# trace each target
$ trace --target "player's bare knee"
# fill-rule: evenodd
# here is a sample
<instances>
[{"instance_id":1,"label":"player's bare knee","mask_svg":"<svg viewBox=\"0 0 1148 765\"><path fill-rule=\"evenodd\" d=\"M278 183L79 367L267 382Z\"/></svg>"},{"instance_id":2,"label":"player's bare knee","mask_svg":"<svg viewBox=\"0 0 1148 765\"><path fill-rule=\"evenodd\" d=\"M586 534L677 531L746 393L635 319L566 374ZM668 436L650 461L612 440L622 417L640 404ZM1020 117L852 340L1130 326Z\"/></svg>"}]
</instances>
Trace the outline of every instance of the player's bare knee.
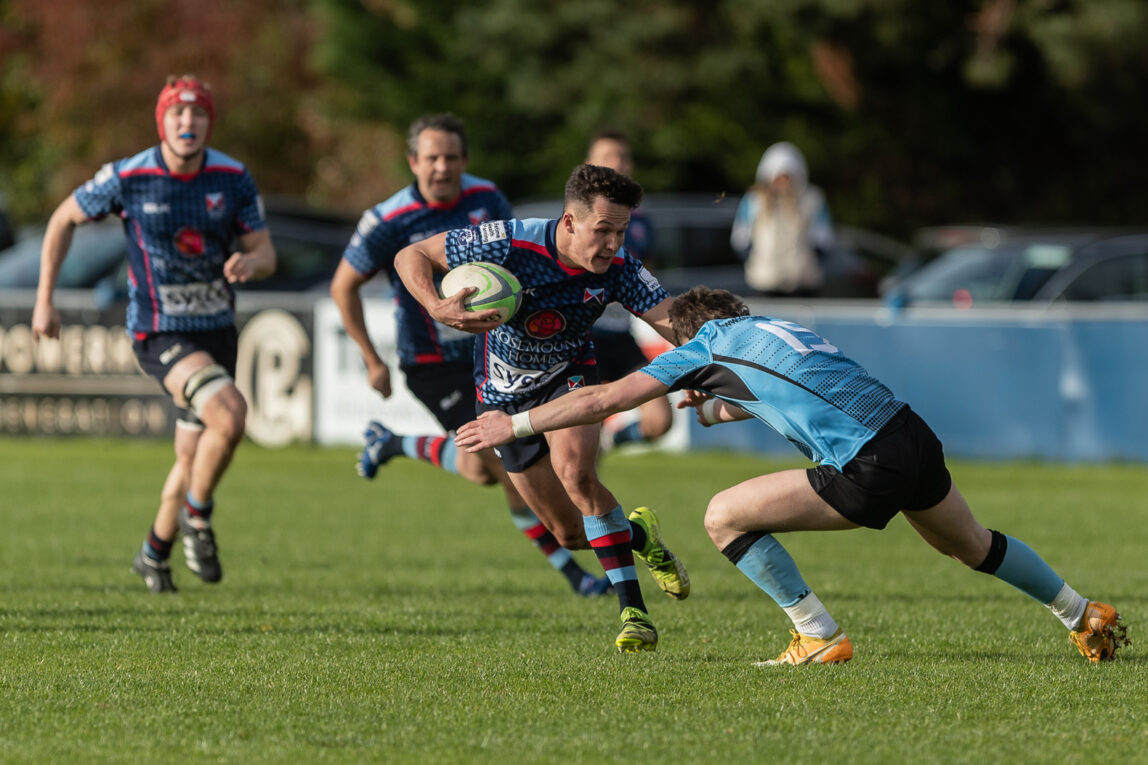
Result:
<instances>
[{"instance_id":1,"label":"player's bare knee","mask_svg":"<svg viewBox=\"0 0 1148 765\"><path fill-rule=\"evenodd\" d=\"M498 483L498 478L489 469L479 455L460 451L457 458L456 467L459 475L468 481L477 485L488 486Z\"/></svg>"},{"instance_id":2,"label":"player's bare knee","mask_svg":"<svg viewBox=\"0 0 1148 765\"><path fill-rule=\"evenodd\" d=\"M728 522L728 513L720 494L711 499L704 516L704 526L708 535L715 544L721 547L721 540L727 539L731 528Z\"/></svg>"},{"instance_id":3,"label":"player's bare knee","mask_svg":"<svg viewBox=\"0 0 1148 765\"><path fill-rule=\"evenodd\" d=\"M731 505L731 499L725 490L713 496L707 506L704 518L704 524L707 532L711 538L716 540L716 535L722 535L735 527L731 520L734 509Z\"/></svg>"},{"instance_id":4,"label":"player's bare knee","mask_svg":"<svg viewBox=\"0 0 1148 765\"><path fill-rule=\"evenodd\" d=\"M579 498L588 498L594 495L599 483L596 472L592 468L588 468L580 464L571 464L560 467L556 466L555 471L558 475L559 479L569 495L577 503Z\"/></svg>"}]
</instances>

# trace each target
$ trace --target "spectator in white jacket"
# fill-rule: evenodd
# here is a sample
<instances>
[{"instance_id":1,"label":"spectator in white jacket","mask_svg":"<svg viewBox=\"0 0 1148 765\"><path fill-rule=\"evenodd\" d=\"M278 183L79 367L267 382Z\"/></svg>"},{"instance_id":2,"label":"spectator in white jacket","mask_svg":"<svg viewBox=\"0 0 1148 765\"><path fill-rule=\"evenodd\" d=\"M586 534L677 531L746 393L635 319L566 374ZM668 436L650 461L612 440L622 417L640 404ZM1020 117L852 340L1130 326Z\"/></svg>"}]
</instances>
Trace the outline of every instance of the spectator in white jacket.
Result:
<instances>
[{"instance_id":1,"label":"spectator in white jacket","mask_svg":"<svg viewBox=\"0 0 1148 765\"><path fill-rule=\"evenodd\" d=\"M792 143L780 142L772 145L764 153L757 167L755 182L741 200L731 232L731 246L745 259L746 281L758 294L770 296L814 297L822 287L823 273L818 252L832 246L834 238L832 223L824 195L820 189L808 183L808 169L802 153Z\"/></svg>"}]
</instances>

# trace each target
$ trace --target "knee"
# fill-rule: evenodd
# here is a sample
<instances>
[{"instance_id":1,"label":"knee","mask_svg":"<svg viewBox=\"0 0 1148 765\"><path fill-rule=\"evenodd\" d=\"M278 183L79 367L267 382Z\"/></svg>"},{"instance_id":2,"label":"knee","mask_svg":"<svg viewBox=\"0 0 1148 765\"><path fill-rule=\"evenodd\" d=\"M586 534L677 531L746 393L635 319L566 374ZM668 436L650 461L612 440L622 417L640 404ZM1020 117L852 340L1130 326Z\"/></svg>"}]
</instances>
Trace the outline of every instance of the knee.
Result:
<instances>
[{"instance_id":1,"label":"knee","mask_svg":"<svg viewBox=\"0 0 1148 765\"><path fill-rule=\"evenodd\" d=\"M704 518L704 526L709 537L719 549L724 547L736 533L729 522L729 507L723 492L713 497L707 506Z\"/></svg>"},{"instance_id":2,"label":"knee","mask_svg":"<svg viewBox=\"0 0 1148 765\"><path fill-rule=\"evenodd\" d=\"M644 437L651 440L659 438L668 432L672 424L672 411L666 398L659 398L650 403L646 409L642 411L641 428Z\"/></svg>"},{"instance_id":3,"label":"knee","mask_svg":"<svg viewBox=\"0 0 1148 765\"><path fill-rule=\"evenodd\" d=\"M245 424L247 413L247 403L237 391L235 397L226 403L218 417L214 418L206 425L214 430L233 448L239 444L245 433Z\"/></svg>"},{"instance_id":4,"label":"knee","mask_svg":"<svg viewBox=\"0 0 1148 765\"><path fill-rule=\"evenodd\" d=\"M571 498L575 500L576 504L581 504L578 499L592 496L599 484L596 474L592 467L586 467L580 464L568 464L556 469L560 481Z\"/></svg>"},{"instance_id":5,"label":"knee","mask_svg":"<svg viewBox=\"0 0 1148 765\"><path fill-rule=\"evenodd\" d=\"M459 475L468 481L475 484L485 486L493 485L498 482L497 476L492 473L478 455L460 451L457 458L457 470Z\"/></svg>"}]
</instances>

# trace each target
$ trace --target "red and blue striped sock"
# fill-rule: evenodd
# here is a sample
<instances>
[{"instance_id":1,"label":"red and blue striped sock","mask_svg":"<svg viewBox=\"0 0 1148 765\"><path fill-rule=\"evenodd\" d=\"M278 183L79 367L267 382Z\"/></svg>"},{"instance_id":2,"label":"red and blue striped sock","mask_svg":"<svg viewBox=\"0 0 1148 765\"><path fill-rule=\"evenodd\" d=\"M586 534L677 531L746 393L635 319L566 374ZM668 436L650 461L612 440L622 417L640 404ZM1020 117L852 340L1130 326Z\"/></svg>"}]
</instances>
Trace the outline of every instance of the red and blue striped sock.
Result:
<instances>
[{"instance_id":1,"label":"red and blue striped sock","mask_svg":"<svg viewBox=\"0 0 1148 765\"><path fill-rule=\"evenodd\" d=\"M158 536L153 525L149 530L144 546L144 553L154 560L159 561L167 560L170 556L174 541L174 539L166 540Z\"/></svg>"},{"instance_id":2,"label":"red and blue striped sock","mask_svg":"<svg viewBox=\"0 0 1148 765\"><path fill-rule=\"evenodd\" d=\"M214 503L212 498L203 503L196 500L189 491L186 496L185 504L189 515L194 518L199 518L209 522L211 518L214 508Z\"/></svg>"},{"instance_id":3,"label":"red and blue striped sock","mask_svg":"<svg viewBox=\"0 0 1148 765\"><path fill-rule=\"evenodd\" d=\"M631 544L631 523L625 516L620 505L601 516L583 516L587 539L602 565L619 598L620 609L632 606L647 611L638 583Z\"/></svg>"},{"instance_id":4,"label":"red and blue striped sock","mask_svg":"<svg viewBox=\"0 0 1148 765\"><path fill-rule=\"evenodd\" d=\"M414 435L400 437L402 453L409 457L427 462L448 472L458 474L457 460L458 452L452 438L448 436Z\"/></svg>"},{"instance_id":5,"label":"red and blue striped sock","mask_svg":"<svg viewBox=\"0 0 1148 765\"><path fill-rule=\"evenodd\" d=\"M569 551L562 547L554 536L528 507L510 510L514 523L523 533L547 558L550 564L567 578L571 587L577 591L587 573L577 562Z\"/></svg>"}]
</instances>

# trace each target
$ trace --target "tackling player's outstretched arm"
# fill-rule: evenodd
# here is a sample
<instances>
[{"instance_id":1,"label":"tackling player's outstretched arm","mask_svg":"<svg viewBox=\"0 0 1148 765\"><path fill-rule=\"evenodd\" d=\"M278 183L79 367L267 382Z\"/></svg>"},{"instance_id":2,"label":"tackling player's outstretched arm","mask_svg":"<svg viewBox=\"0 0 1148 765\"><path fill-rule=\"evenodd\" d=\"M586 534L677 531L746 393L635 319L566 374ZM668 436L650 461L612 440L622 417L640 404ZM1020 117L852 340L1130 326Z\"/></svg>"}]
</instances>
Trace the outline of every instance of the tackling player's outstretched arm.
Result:
<instances>
[{"instance_id":1,"label":"tackling player's outstretched arm","mask_svg":"<svg viewBox=\"0 0 1148 765\"><path fill-rule=\"evenodd\" d=\"M394 263L396 272L408 291L431 315L436 321L459 330L474 333L482 333L499 325L499 312L494 309L473 312L467 311L463 299L478 290L474 288L466 288L452 296L444 299L439 296L434 279L434 273L449 271L445 246L448 231L406 246L396 254Z\"/></svg>"},{"instance_id":2,"label":"tackling player's outstretched arm","mask_svg":"<svg viewBox=\"0 0 1148 765\"><path fill-rule=\"evenodd\" d=\"M471 452L509 442L517 438L563 428L600 422L615 413L631 409L643 403L666 394L669 388L643 372L637 371L615 382L582 388L547 403L512 416L500 411L489 411L459 428L455 439L456 445Z\"/></svg>"}]
</instances>

